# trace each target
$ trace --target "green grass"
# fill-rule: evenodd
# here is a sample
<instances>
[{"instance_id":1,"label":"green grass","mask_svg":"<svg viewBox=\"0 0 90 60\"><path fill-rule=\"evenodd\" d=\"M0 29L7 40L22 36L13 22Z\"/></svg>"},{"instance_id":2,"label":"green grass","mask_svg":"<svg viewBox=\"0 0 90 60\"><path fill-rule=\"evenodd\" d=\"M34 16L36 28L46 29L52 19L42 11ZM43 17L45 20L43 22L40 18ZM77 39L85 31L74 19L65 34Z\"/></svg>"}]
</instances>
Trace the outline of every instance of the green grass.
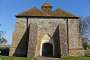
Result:
<instances>
[{"instance_id":1,"label":"green grass","mask_svg":"<svg viewBox=\"0 0 90 60\"><path fill-rule=\"evenodd\" d=\"M29 58L21 57L17 57L5 56L0 56L0 60L35 60L35 58Z\"/></svg>"},{"instance_id":2,"label":"green grass","mask_svg":"<svg viewBox=\"0 0 90 60\"><path fill-rule=\"evenodd\" d=\"M38 60L34 58L30 58L20 57L16 57L4 56L0 56L0 60ZM90 57L63 57L61 58L59 59L61 60L90 60ZM42 58L42 60L43 60L43 59Z\"/></svg>"},{"instance_id":3,"label":"green grass","mask_svg":"<svg viewBox=\"0 0 90 60\"><path fill-rule=\"evenodd\" d=\"M90 60L90 57L64 57L62 58L60 59L62 60Z\"/></svg>"}]
</instances>

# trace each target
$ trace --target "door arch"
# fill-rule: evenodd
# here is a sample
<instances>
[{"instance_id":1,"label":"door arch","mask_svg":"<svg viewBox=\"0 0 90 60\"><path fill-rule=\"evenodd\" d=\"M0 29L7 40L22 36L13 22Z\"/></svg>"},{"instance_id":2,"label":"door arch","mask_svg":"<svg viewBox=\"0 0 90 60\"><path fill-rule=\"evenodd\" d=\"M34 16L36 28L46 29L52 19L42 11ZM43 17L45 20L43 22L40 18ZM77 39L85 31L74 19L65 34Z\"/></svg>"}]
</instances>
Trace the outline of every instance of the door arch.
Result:
<instances>
[{"instance_id":1,"label":"door arch","mask_svg":"<svg viewBox=\"0 0 90 60\"><path fill-rule=\"evenodd\" d=\"M49 43L44 43L42 47L42 56L51 57L53 57L53 45Z\"/></svg>"}]
</instances>

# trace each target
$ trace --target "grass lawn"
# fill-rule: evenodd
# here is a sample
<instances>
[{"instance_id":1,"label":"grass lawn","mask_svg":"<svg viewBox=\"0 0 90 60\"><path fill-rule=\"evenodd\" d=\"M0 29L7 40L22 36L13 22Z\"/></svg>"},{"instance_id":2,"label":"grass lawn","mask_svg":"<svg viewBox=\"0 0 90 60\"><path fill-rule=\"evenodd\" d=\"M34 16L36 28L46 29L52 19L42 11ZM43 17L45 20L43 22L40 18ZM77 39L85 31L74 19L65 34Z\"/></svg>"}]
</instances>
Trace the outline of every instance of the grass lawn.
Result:
<instances>
[{"instance_id":1,"label":"grass lawn","mask_svg":"<svg viewBox=\"0 0 90 60\"><path fill-rule=\"evenodd\" d=\"M62 58L60 59L62 60L90 60L90 57L64 57Z\"/></svg>"},{"instance_id":2,"label":"grass lawn","mask_svg":"<svg viewBox=\"0 0 90 60\"><path fill-rule=\"evenodd\" d=\"M34 58L30 58L18 57L12 57L8 56L10 57L6 56L0 56L0 60L38 60ZM90 60L90 57L62 57L64 58L60 58L60 60ZM42 58L42 60L43 60L43 59Z\"/></svg>"},{"instance_id":3,"label":"grass lawn","mask_svg":"<svg viewBox=\"0 0 90 60\"><path fill-rule=\"evenodd\" d=\"M21 57L17 57L5 56L0 56L0 60L36 60L33 58L29 58Z\"/></svg>"}]
</instances>

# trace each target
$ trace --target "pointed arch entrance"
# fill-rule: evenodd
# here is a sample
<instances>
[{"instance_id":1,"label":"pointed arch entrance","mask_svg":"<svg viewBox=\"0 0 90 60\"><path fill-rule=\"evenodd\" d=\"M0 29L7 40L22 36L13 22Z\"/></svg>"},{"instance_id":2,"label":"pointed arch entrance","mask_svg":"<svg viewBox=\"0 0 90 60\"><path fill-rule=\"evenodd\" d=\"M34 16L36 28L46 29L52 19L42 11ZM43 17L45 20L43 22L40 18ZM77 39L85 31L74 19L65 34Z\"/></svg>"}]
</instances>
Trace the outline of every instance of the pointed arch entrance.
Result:
<instances>
[{"instance_id":1,"label":"pointed arch entrance","mask_svg":"<svg viewBox=\"0 0 90 60\"><path fill-rule=\"evenodd\" d=\"M40 47L40 56L53 57L54 55L54 47L53 40L52 40L50 35L49 34L45 34L42 38L41 40Z\"/></svg>"},{"instance_id":2,"label":"pointed arch entrance","mask_svg":"<svg viewBox=\"0 0 90 60\"><path fill-rule=\"evenodd\" d=\"M44 43L42 47L42 56L51 57L53 57L53 45L49 43Z\"/></svg>"}]
</instances>

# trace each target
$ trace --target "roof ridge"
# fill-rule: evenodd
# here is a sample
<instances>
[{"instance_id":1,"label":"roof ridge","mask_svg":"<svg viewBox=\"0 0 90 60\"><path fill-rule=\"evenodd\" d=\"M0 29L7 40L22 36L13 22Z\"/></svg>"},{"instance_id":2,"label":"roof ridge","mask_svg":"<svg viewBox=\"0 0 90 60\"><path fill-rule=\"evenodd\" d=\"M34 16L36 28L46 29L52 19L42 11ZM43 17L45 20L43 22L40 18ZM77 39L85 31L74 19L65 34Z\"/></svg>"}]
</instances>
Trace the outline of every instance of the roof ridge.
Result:
<instances>
[{"instance_id":1,"label":"roof ridge","mask_svg":"<svg viewBox=\"0 0 90 60\"><path fill-rule=\"evenodd\" d=\"M79 17L77 16L76 16L73 14L64 10L60 8L55 9L57 10L52 11L49 13L45 12L41 9L39 9L36 7L31 7L33 8L29 9L22 13L15 15L18 16L51 16L64 17Z\"/></svg>"},{"instance_id":2,"label":"roof ridge","mask_svg":"<svg viewBox=\"0 0 90 60\"><path fill-rule=\"evenodd\" d=\"M28 12L36 10L37 11L41 13L43 13L41 10L36 7L32 7L32 8L20 13L15 16L20 16Z\"/></svg>"},{"instance_id":3,"label":"roof ridge","mask_svg":"<svg viewBox=\"0 0 90 60\"><path fill-rule=\"evenodd\" d=\"M62 13L65 13L70 15L74 17L75 15L71 13L64 10L65 9L58 8L53 12L62 11Z\"/></svg>"}]
</instances>

